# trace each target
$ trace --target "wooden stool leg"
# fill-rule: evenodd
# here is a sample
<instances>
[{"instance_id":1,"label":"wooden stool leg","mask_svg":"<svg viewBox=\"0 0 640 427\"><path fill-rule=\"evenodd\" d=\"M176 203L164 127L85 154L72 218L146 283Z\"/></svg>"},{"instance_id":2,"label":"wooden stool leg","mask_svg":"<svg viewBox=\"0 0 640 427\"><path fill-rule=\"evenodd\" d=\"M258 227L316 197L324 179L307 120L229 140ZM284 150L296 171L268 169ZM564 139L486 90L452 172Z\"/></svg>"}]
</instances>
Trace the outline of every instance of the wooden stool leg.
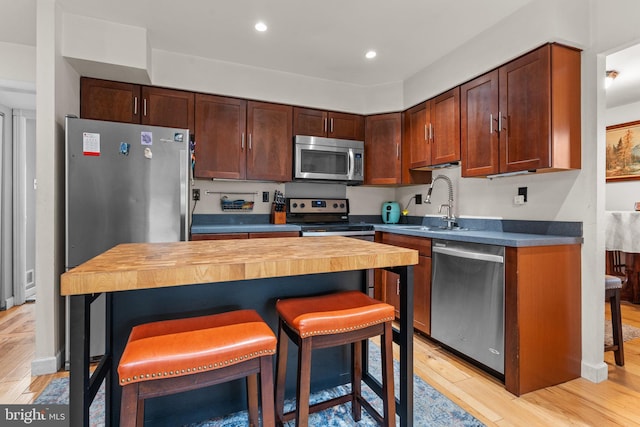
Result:
<instances>
[{"instance_id":1,"label":"wooden stool leg","mask_svg":"<svg viewBox=\"0 0 640 427\"><path fill-rule=\"evenodd\" d=\"M395 407L394 384L393 362L392 343L392 327L390 322L386 322L384 326L384 333L381 339L381 355L383 384L382 384L384 399L384 422L387 427L395 426Z\"/></svg>"},{"instance_id":2,"label":"wooden stool leg","mask_svg":"<svg viewBox=\"0 0 640 427\"><path fill-rule=\"evenodd\" d=\"M624 366L624 357L622 327L620 304L620 290L616 289L610 297L610 302L612 325L612 331L613 345L617 347L614 351L615 361L618 366Z\"/></svg>"},{"instance_id":3,"label":"wooden stool leg","mask_svg":"<svg viewBox=\"0 0 640 427\"><path fill-rule=\"evenodd\" d=\"M278 336L278 348L276 356L276 391L275 400L276 422L280 427L283 423L284 405L285 396L286 378L287 355L288 349L288 341L289 339L283 329L282 320L279 321Z\"/></svg>"},{"instance_id":4,"label":"wooden stool leg","mask_svg":"<svg viewBox=\"0 0 640 427\"><path fill-rule=\"evenodd\" d=\"M249 426L255 427L259 427L258 414L258 395L257 374L251 374L246 377L247 394L248 410Z\"/></svg>"},{"instance_id":5,"label":"wooden stool leg","mask_svg":"<svg viewBox=\"0 0 640 427\"><path fill-rule=\"evenodd\" d=\"M297 385L296 408L296 427L308 427L309 408L310 388L311 358L312 338L301 339L298 354L298 372Z\"/></svg>"},{"instance_id":6,"label":"wooden stool leg","mask_svg":"<svg viewBox=\"0 0 640 427\"><path fill-rule=\"evenodd\" d=\"M361 420L361 392L362 370L362 341L357 341L352 344L352 367L351 372L352 394L352 418L357 422Z\"/></svg>"},{"instance_id":7,"label":"wooden stool leg","mask_svg":"<svg viewBox=\"0 0 640 427\"><path fill-rule=\"evenodd\" d=\"M260 378L261 390L262 412L262 417L263 427L272 427L275 425L274 408L273 383L273 371L272 356L264 356L260 358Z\"/></svg>"},{"instance_id":8,"label":"wooden stool leg","mask_svg":"<svg viewBox=\"0 0 640 427\"><path fill-rule=\"evenodd\" d=\"M139 383L136 383L127 385L122 388L121 406L120 415L120 427L135 427L137 423L138 418L141 414L138 413L138 395Z\"/></svg>"}]
</instances>

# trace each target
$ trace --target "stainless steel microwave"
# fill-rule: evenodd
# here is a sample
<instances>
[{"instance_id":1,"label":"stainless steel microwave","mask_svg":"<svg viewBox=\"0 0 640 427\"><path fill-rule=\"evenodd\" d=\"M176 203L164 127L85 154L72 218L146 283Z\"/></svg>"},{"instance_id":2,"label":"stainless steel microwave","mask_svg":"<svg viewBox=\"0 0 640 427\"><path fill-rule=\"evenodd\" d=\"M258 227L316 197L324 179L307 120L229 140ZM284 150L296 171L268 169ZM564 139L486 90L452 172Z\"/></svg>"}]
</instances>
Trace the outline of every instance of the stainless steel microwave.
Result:
<instances>
[{"instance_id":1,"label":"stainless steel microwave","mask_svg":"<svg viewBox=\"0 0 640 427\"><path fill-rule=\"evenodd\" d=\"M363 184L364 178L364 141L358 141L299 135L298 135L295 137L294 160L294 180L299 181L328 181L341 182L351 185Z\"/></svg>"}]
</instances>

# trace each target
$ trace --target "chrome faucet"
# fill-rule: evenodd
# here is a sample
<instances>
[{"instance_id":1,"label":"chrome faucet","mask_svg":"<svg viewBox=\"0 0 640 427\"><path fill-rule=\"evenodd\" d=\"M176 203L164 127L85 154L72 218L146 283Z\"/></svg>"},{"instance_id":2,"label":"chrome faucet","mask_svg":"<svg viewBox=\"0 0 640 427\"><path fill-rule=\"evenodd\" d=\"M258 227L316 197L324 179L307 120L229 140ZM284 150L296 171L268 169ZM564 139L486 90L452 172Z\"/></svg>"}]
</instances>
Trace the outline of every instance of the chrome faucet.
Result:
<instances>
[{"instance_id":1,"label":"chrome faucet","mask_svg":"<svg viewBox=\"0 0 640 427\"><path fill-rule=\"evenodd\" d=\"M450 178L444 175L439 175L433 178L428 190L425 201L425 203L430 204L431 202L431 196L435 182L439 180L443 180L447 182L449 194L448 203L440 205L438 213L442 213L443 208L447 208L447 215L442 218L447 224L446 228L450 229L453 228L456 220L455 216L453 214L453 187Z\"/></svg>"}]
</instances>

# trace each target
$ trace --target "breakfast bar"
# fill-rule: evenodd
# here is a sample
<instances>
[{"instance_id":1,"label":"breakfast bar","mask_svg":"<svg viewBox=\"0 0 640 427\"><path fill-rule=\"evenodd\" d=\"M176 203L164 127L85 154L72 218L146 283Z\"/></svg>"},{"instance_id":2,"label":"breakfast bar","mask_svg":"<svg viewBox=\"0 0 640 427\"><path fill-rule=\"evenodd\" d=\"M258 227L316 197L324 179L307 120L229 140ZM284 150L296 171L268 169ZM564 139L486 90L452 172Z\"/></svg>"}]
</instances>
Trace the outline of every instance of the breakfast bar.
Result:
<instances>
[{"instance_id":1,"label":"breakfast bar","mask_svg":"<svg viewBox=\"0 0 640 427\"><path fill-rule=\"evenodd\" d=\"M105 425L117 425L120 393L115 371L130 329L136 324L156 320L227 311L238 308L251 308L257 310L274 330L277 323L274 304L278 298L311 295L350 289L366 290L365 271L378 268L393 271L400 275L400 303L399 330L394 332L394 340L400 347L399 394L397 408L401 426L411 426L413 422L413 340L413 265L418 264L418 251L338 236L298 238L270 238L251 240L205 241L121 244L69 271L61 276L61 295L70 296L70 425L89 426L89 408L101 384L105 383ZM90 373L89 340L91 302L103 292L107 296L105 353L94 370ZM319 369L317 387L327 387L349 382L340 371L331 375L331 370L339 369L345 355L328 353L323 355L324 363ZM374 392L381 393L380 383L367 373L365 363L363 377ZM226 397L232 402L242 402L241 389L231 388ZM183 403L202 406L191 397L170 409L174 413ZM166 401L157 406L172 405Z\"/></svg>"}]
</instances>

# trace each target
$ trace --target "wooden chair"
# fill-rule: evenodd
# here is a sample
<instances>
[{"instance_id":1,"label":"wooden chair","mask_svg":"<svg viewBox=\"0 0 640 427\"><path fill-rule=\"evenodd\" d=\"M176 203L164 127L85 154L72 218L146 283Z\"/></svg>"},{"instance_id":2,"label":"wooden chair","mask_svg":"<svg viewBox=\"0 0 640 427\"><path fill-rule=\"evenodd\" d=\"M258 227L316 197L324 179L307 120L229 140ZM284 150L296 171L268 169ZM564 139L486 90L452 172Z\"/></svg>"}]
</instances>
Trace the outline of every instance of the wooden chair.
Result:
<instances>
[{"instance_id":1,"label":"wooden chair","mask_svg":"<svg viewBox=\"0 0 640 427\"><path fill-rule=\"evenodd\" d=\"M278 348L276 370L276 421L279 426L295 417L297 427L307 427L309 413L317 412L342 403L351 402L353 420L360 421L362 407L383 426L395 426L395 407L392 347L392 321L394 317L394 306L375 300L360 292L350 291L315 297L285 299L277 301L276 308L279 314ZM351 343L352 354L351 393L325 402L321 402L309 407L311 363L312 349L332 347ZM383 411L382 416L363 398L361 392L362 370L362 341L375 336L381 336ZM298 347L298 360L296 410L284 414L285 385L288 344L289 337Z\"/></svg>"},{"instance_id":2,"label":"wooden chair","mask_svg":"<svg viewBox=\"0 0 640 427\"><path fill-rule=\"evenodd\" d=\"M144 399L168 395L222 383L246 376L249 419L250 426L258 426L258 375L260 376L263 426L274 426L273 387L273 368L272 359L276 349L276 336L254 310L239 310L221 314L155 322L135 326L132 330L118 367L119 382L122 388L120 427L144 426Z\"/></svg>"},{"instance_id":3,"label":"wooden chair","mask_svg":"<svg viewBox=\"0 0 640 427\"><path fill-rule=\"evenodd\" d=\"M605 275L605 298L609 301L610 305L612 328L612 338L613 344L605 347L605 351L614 351L615 363L619 366L624 366L624 356L622 326L620 304L620 294L623 284L621 279L617 276L609 275Z\"/></svg>"}]
</instances>

